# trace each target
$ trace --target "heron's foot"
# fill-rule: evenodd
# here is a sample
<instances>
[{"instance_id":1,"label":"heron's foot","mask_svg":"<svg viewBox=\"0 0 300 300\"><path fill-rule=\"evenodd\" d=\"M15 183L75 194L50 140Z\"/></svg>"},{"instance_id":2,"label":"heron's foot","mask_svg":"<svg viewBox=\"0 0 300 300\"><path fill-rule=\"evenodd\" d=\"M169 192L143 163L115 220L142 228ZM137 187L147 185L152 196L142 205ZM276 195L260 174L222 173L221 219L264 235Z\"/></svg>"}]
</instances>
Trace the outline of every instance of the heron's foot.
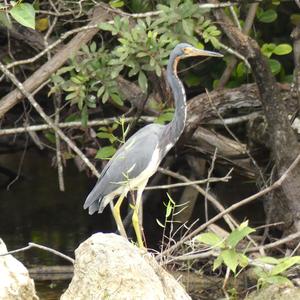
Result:
<instances>
[{"instance_id":1,"label":"heron's foot","mask_svg":"<svg viewBox=\"0 0 300 300\"><path fill-rule=\"evenodd\" d=\"M133 212L132 221L133 226L137 239L137 241L139 248L144 249L145 249L144 242L143 244L142 231L139 223L139 219L136 207L135 207Z\"/></svg>"},{"instance_id":2,"label":"heron's foot","mask_svg":"<svg viewBox=\"0 0 300 300\"><path fill-rule=\"evenodd\" d=\"M120 208L123 201L124 197L125 196L121 195L118 200L113 209L113 215L116 222L117 228L121 236L122 236L127 239L128 239L123 223L121 217L120 212Z\"/></svg>"}]
</instances>

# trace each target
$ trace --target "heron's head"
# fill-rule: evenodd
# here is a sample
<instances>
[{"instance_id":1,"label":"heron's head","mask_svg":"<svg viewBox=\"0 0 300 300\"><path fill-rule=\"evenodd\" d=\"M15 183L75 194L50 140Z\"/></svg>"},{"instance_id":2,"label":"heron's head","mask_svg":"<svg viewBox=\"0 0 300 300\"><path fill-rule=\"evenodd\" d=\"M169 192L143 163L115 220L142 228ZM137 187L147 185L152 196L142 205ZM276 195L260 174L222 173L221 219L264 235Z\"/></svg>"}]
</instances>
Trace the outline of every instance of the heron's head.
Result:
<instances>
[{"instance_id":1,"label":"heron's head","mask_svg":"<svg viewBox=\"0 0 300 300\"><path fill-rule=\"evenodd\" d=\"M223 55L219 53L215 52L198 49L191 45L186 43L180 43L175 47L173 51L175 55L178 59L195 56L202 56L219 57L223 57Z\"/></svg>"}]
</instances>

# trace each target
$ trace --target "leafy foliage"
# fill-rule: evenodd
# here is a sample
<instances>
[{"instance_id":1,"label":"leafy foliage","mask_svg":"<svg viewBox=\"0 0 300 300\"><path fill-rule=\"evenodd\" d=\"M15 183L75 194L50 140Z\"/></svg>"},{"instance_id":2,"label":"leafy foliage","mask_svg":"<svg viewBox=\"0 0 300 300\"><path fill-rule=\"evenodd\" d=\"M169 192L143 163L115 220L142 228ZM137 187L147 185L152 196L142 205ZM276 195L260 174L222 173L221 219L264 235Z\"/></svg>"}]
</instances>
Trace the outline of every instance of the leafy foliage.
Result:
<instances>
[{"instance_id":1,"label":"leafy foliage","mask_svg":"<svg viewBox=\"0 0 300 300\"><path fill-rule=\"evenodd\" d=\"M82 123L86 124L88 117L88 108L95 108L97 105L97 99L100 98L104 104L110 99L117 105L122 106L123 102L118 90L117 84L113 79L117 76L116 69L110 66L108 63L111 56L108 52L102 48L98 49L94 41L89 47L87 46L82 47L81 55L79 55L71 59L69 66L61 68L52 78L54 85L49 94L63 90L66 94L65 100L70 102L71 105L76 104L81 112L82 116Z\"/></svg>"},{"instance_id":2,"label":"leafy foliage","mask_svg":"<svg viewBox=\"0 0 300 300\"><path fill-rule=\"evenodd\" d=\"M272 257L261 257L255 260L257 261L255 262L268 264L274 266L270 270L266 270L262 267L255 267L255 271L259 278L258 283L258 288L263 287L269 284L285 284L293 286L292 282L285 276L285 272L289 269L295 265L300 265L300 256L294 256L292 257L286 257L279 259Z\"/></svg>"},{"instance_id":3,"label":"leafy foliage","mask_svg":"<svg viewBox=\"0 0 300 300\"><path fill-rule=\"evenodd\" d=\"M220 254L218 256L215 260L213 266L213 270L219 268L223 263L235 274L238 266L245 268L248 264L248 257L242 253L238 252L236 248L239 242L243 240L248 235L255 231L255 230L248 226L248 221L242 223L239 227L232 231L228 237L222 239L214 233L209 232L198 235L195 239L199 242L203 243L213 248L216 248L220 250Z\"/></svg>"},{"instance_id":4,"label":"leafy foliage","mask_svg":"<svg viewBox=\"0 0 300 300\"><path fill-rule=\"evenodd\" d=\"M8 8L8 12L11 17L20 24L26 27L30 28L35 29L35 9L33 5L29 3L23 3L20 1L10 1L10 5L12 6ZM1 23L5 26L10 27L10 23L7 17L7 15L5 11L0 11L0 23ZM0 4L0 9L5 7L4 4Z\"/></svg>"},{"instance_id":5,"label":"leafy foliage","mask_svg":"<svg viewBox=\"0 0 300 300\"><path fill-rule=\"evenodd\" d=\"M163 67L167 64L169 53L179 41L185 40L203 49L203 45L198 39L203 37L205 43L211 42L214 46L219 44L217 38L221 32L203 16L208 10L200 10L197 4L193 4L191 0L183 1L172 0L169 6L160 4L156 7L162 12L155 18L138 19L134 26L128 17L115 16L113 24L103 23L99 24L100 29L111 32L112 37L116 36L116 46L110 51L102 47L98 48L94 42L89 46L84 46L80 55L70 61L70 65L59 70L52 78L54 86L50 93L61 90L68 94L65 99L72 104L76 104L81 111L83 123L86 123L89 108L95 108L98 104L97 99L101 99L103 104L110 100L119 106L123 106L123 99L119 92L115 80L121 72L130 78L134 77L144 94L148 91L149 84L146 73L153 72L161 78ZM111 1L110 5L121 5L121 1Z\"/></svg>"},{"instance_id":6,"label":"leafy foliage","mask_svg":"<svg viewBox=\"0 0 300 300\"><path fill-rule=\"evenodd\" d=\"M114 154L117 150L118 144L124 144L125 142L126 135L125 124L125 120L122 116L118 121L114 122L111 126L103 126L98 129L97 137L103 140L108 140L111 145L102 147L97 151L96 158L101 159L110 159ZM119 139L115 133L115 131L120 127L121 127L122 133L122 139Z\"/></svg>"}]
</instances>

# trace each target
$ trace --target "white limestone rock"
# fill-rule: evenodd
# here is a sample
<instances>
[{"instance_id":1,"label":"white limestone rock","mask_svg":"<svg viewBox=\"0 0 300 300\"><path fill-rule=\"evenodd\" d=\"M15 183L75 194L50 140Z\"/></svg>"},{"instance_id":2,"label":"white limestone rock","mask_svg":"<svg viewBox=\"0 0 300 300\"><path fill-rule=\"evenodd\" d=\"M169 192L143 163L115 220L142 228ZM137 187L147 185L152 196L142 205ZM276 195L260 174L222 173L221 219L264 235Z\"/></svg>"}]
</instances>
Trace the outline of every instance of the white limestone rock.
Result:
<instances>
[{"instance_id":1,"label":"white limestone rock","mask_svg":"<svg viewBox=\"0 0 300 300\"><path fill-rule=\"evenodd\" d=\"M35 290L34 282L29 276L28 271L25 266L11 255L5 256L0 256L0 300L34 300L38 299ZM1 238L0 240L0 254L6 253L7 249L5 244Z\"/></svg>"},{"instance_id":2,"label":"white limestone rock","mask_svg":"<svg viewBox=\"0 0 300 300\"><path fill-rule=\"evenodd\" d=\"M74 276L66 292L62 295L61 300L77 300L102 299L135 300L139 299L148 300L186 300L191 299L187 294L184 289L169 273L162 269L151 255L141 250L122 237L114 234L108 234L98 233L93 235L78 247L75 252L75 257Z\"/></svg>"}]
</instances>

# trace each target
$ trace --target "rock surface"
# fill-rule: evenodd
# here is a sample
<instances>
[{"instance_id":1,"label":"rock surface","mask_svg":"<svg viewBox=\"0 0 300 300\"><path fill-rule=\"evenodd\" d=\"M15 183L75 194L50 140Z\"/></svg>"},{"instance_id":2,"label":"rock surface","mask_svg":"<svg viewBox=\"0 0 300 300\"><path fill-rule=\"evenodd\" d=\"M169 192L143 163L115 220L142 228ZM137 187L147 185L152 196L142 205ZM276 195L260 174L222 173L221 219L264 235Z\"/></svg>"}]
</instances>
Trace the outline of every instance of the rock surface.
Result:
<instances>
[{"instance_id":1,"label":"rock surface","mask_svg":"<svg viewBox=\"0 0 300 300\"><path fill-rule=\"evenodd\" d=\"M272 285L257 291L253 292L248 296L247 296L245 300L295 300L300 299L300 288L296 287L293 287L285 285Z\"/></svg>"},{"instance_id":2,"label":"rock surface","mask_svg":"<svg viewBox=\"0 0 300 300\"><path fill-rule=\"evenodd\" d=\"M186 293L183 287L168 273L159 266L153 257L130 243L122 237L114 234L109 234L97 233L92 236L81 244L75 251L75 257L74 276L66 292L62 295L61 300L75 300L103 299L134 300L138 299L149 300L180 300L191 299Z\"/></svg>"},{"instance_id":3,"label":"rock surface","mask_svg":"<svg viewBox=\"0 0 300 300\"><path fill-rule=\"evenodd\" d=\"M11 255L5 256L0 256L0 300L34 300L38 299L35 290L34 282L29 276L28 270L25 267L25 266ZM0 254L7 253L7 248L1 238L0 241Z\"/></svg>"}]
</instances>

